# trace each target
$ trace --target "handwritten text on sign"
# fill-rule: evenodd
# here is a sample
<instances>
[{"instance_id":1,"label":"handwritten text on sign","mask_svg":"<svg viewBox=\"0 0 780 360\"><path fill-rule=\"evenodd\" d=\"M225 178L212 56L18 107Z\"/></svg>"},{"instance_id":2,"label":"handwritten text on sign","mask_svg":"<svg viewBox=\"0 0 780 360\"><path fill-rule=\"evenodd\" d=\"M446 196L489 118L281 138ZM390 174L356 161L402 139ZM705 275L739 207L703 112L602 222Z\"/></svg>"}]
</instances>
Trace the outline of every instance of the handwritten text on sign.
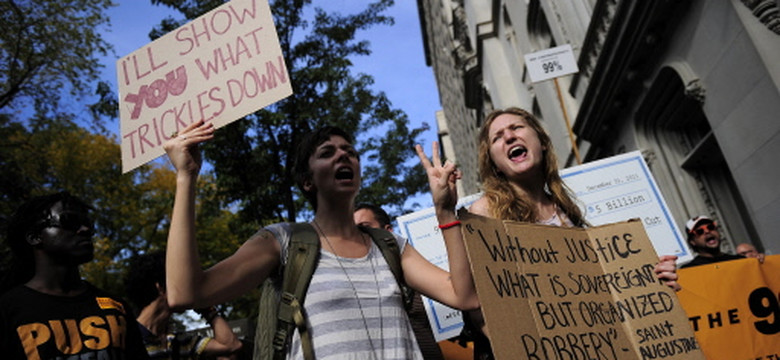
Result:
<instances>
[{"instance_id":1,"label":"handwritten text on sign","mask_svg":"<svg viewBox=\"0 0 780 360\"><path fill-rule=\"evenodd\" d=\"M462 228L482 309L489 331L496 359L661 359L703 359L699 346L673 291L658 281L652 270L658 259L640 221L632 221L585 229L555 227L514 222L504 222L461 212Z\"/></svg>"},{"instance_id":2,"label":"handwritten text on sign","mask_svg":"<svg viewBox=\"0 0 780 360\"><path fill-rule=\"evenodd\" d=\"M213 121L217 128L290 95L292 90L267 0L232 0L117 61L119 92L123 171L127 172L163 154L162 144L182 128L198 120Z\"/></svg>"}]
</instances>

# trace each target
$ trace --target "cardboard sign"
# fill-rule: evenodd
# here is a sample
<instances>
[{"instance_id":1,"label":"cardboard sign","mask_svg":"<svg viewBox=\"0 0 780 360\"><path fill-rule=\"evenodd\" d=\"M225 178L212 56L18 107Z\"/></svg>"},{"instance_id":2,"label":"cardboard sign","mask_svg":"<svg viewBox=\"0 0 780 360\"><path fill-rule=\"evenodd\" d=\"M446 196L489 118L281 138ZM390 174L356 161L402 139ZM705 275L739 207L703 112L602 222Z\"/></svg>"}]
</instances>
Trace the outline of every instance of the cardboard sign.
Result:
<instances>
[{"instance_id":1,"label":"cardboard sign","mask_svg":"<svg viewBox=\"0 0 780 360\"><path fill-rule=\"evenodd\" d=\"M526 67L532 82L538 82L578 72L578 68L571 45L567 44L556 47L524 55Z\"/></svg>"},{"instance_id":2,"label":"cardboard sign","mask_svg":"<svg viewBox=\"0 0 780 360\"><path fill-rule=\"evenodd\" d=\"M673 219L664 199L640 152L632 152L564 169L560 173L563 180L574 193L587 220L593 225L600 225L624 221L634 218L640 218L657 253L677 255L679 264L691 260L692 255ZM438 229L433 207L415 212L397 218L400 231L425 258L444 269L448 269L448 259L443 240ZM453 309L425 297L424 302L437 341L449 338L460 333L463 325L460 313ZM467 207L482 195L478 193L459 199L458 207Z\"/></svg>"},{"instance_id":3,"label":"cardboard sign","mask_svg":"<svg viewBox=\"0 0 780 360\"><path fill-rule=\"evenodd\" d=\"M560 172L563 180L574 193L577 201L581 203L581 207L586 218L592 225L601 225L623 221L634 218L641 219L657 253L664 255L677 255L679 264L692 260L692 254L685 240L678 228L655 181L639 150L564 169Z\"/></svg>"},{"instance_id":4,"label":"cardboard sign","mask_svg":"<svg viewBox=\"0 0 780 360\"><path fill-rule=\"evenodd\" d=\"M752 359L759 360L780 359L780 275L780 255L766 256L764 263L760 264L757 259L735 260L687 268L678 270L679 282L683 288L678 294L681 303L687 314L701 348L708 359Z\"/></svg>"},{"instance_id":5,"label":"cardboard sign","mask_svg":"<svg viewBox=\"0 0 780 360\"><path fill-rule=\"evenodd\" d=\"M639 220L584 229L556 227L498 220L477 216L461 211L459 215L477 289L496 360L515 359L704 359L690 326L673 290L659 282L652 270L658 258Z\"/></svg>"},{"instance_id":6,"label":"cardboard sign","mask_svg":"<svg viewBox=\"0 0 780 360\"><path fill-rule=\"evenodd\" d=\"M122 159L123 173L131 170L165 153L161 145L182 128L198 120L211 121L218 128L292 94L292 89L267 0L235 0L228 2L117 61Z\"/></svg>"}]
</instances>

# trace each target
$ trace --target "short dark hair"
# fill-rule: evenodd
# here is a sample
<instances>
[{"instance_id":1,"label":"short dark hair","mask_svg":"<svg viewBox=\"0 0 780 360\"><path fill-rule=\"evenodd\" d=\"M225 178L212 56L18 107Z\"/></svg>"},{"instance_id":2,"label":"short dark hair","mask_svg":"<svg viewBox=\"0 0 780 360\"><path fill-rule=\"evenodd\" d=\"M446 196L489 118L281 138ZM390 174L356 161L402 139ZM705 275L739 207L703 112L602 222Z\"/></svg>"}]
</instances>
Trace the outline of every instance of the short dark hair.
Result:
<instances>
[{"instance_id":1,"label":"short dark hair","mask_svg":"<svg viewBox=\"0 0 780 360\"><path fill-rule=\"evenodd\" d=\"M11 269L4 280L0 290L5 291L14 286L27 282L35 273L35 264L33 256L33 247L27 242L27 237L41 230L41 221L51 216L51 209L57 202L62 202L64 208L87 212L93 208L65 190L57 193L34 197L19 206L8 225L6 238L7 244L13 255Z\"/></svg>"},{"instance_id":2,"label":"short dark hair","mask_svg":"<svg viewBox=\"0 0 780 360\"><path fill-rule=\"evenodd\" d=\"M391 220L389 216L380 206L372 204L366 203L361 203L355 207L355 212L359 210L364 209L370 210L381 227L385 227L391 224Z\"/></svg>"},{"instance_id":3,"label":"short dark hair","mask_svg":"<svg viewBox=\"0 0 780 360\"><path fill-rule=\"evenodd\" d=\"M298 145L294 163L293 174L296 184L308 201L309 201L316 212L317 208L317 195L316 190L306 191L304 187L305 182L311 178L311 170L309 167L309 160L318 146L327 141L333 136L338 136L344 138L348 143L353 144L353 137L348 133L342 129L334 126L324 126L305 135L301 140Z\"/></svg>"},{"instance_id":4,"label":"short dark hair","mask_svg":"<svg viewBox=\"0 0 780 360\"><path fill-rule=\"evenodd\" d=\"M126 296L138 313L158 297L159 293L156 284L160 284L163 289L165 288L165 251L159 251L137 255L129 260L127 275L125 279Z\"/></svg>"}]
</instances>

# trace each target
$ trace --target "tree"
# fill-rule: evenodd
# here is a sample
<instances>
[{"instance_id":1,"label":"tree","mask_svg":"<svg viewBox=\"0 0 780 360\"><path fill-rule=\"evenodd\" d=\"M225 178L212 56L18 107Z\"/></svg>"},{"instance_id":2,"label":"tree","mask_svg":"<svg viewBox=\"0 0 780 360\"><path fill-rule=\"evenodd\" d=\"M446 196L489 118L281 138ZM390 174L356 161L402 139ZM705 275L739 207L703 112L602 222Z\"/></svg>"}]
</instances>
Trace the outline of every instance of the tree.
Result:
<instances>
[{"instance_id":1,"label":"tree","mask_svg":"<svg viewBox=\"0 0 780 360\"><path fill-rule=\"evenodd\" d=\"M370 55L369 42L356 40L357 32L376 25L391 25L394 21L381 13L393 4L393 0L381 0L370 4L360 13L349 15L328 12L316 7L310 20L304 17L311 12L312 0L274 0L271 6L282 50L292 80L294 95L217 131L216 138L205 146L205 155L215 171L218 191L228 204L237 207L244 222L262 224L283 220L294 221L307 214L306 206L292 180L292 163L297 143L305 132L325 124L337 125L356 134L359 140L357 147L362 153L364 186L357 199L390 206L400 213L407 198L425 189L426 184L424 172L415 167L413 146L424 128L409 129L409 120L401 110L394 109L384 93L372 90L373 78L365 74L352 74L350 57ZM164 4L182 12L187 19L192 19L219 5L222 1L207 1L151 0L156 4ZM182 23L168 18L152 34L160 35Z\"/></svg>"},{"instance_id":2,"label":"tree","mask_svg":"<svg viewBox=\"0 0 780 360\"><path fill-rule=\"evenodd\" d=\"M40 113L58 112L63 107L91 91L91 86L99 78L101 66L98 56L108 54L112 48L101 36L101 32L108 23L108 19L104 12L108 7L113 5L112 0L47 0L41 1L19 0L0 0L0 58L0 111L13 107L33 109ZM69 92L68 101L59 101Z\"/></svg>"},{"instance_id":3,"label":"tree","mask_svg":"<svg viewBox=\"0 0 780 360\"><path fill-rule=\"evenodd\" d=\"M93 206L93 215L96 225L95 248L95 260L82 267L85 277L97 286L119 294L123 292L121 284L125 269L125 260L132 255L165 247L175 186L175 174L164 162L157 162L145 165L127 174L122 174L120 163L120 147L115 139L90 132L78 126L69 118L62 117L57 119L34 118L29 121L30 129L15 123L0 123L0 135L4 140L0 149L0 165L4 170L0 178L3 216L0 220L0 253L7 254L5 237L7 222L15 208L31 197L65 189ZM211 265L235 251L242 238L232 228L236 215L220 207L212 177L207 173L199 182L198 216L206 225L198 228L197 238L208 251L203 261ZM6 269L8 256L3 255L0 270Z\"/></svg>"}]
</instances>

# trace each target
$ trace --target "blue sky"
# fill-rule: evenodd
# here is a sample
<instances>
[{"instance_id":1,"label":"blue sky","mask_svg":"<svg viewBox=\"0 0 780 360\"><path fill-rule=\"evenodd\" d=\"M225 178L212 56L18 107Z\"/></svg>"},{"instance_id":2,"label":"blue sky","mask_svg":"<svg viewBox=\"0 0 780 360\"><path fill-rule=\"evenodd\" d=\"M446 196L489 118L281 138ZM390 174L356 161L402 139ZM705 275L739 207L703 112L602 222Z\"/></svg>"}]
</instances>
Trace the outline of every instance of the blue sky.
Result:
<instances>
[{"instance_id":1,"label":"blue sky","mask_svg":"<svg viewBox=\"0 0 780 360\"><path fill-rule=\"evenodd\" d=\"M370 41L373 53L369 56L354 59L355 71L371 75L375 78L374 90L384 91L395 107L401 109L407 113L413 128L426 121L432 128L422 136L425 149L430 149L430 145L436 138L435 112L440 109L437 89L432 69L425 64L416 0L396 0L396 4L387 13L395 18L395 26L377 26L369 30L358 34L359 38ZM151 28L168 15L178 16L165 7L151 5L150 0L117 0L118 6L111 9L108 13L111 18L111 31L105 34L105 39L114 45L116 57L106 58L103 78L113 84L116 92L116 62L117 58L131 53L149 42L148 34ZM355 13L364 7L366 2L362 0L315 0L315 5L321 3L329 9L337 9L344 13ZM414 199L425 207L431 205L429 195L425 195ZM115 126L118 131L118 122Z\"/></svg>"}]
</instances>

